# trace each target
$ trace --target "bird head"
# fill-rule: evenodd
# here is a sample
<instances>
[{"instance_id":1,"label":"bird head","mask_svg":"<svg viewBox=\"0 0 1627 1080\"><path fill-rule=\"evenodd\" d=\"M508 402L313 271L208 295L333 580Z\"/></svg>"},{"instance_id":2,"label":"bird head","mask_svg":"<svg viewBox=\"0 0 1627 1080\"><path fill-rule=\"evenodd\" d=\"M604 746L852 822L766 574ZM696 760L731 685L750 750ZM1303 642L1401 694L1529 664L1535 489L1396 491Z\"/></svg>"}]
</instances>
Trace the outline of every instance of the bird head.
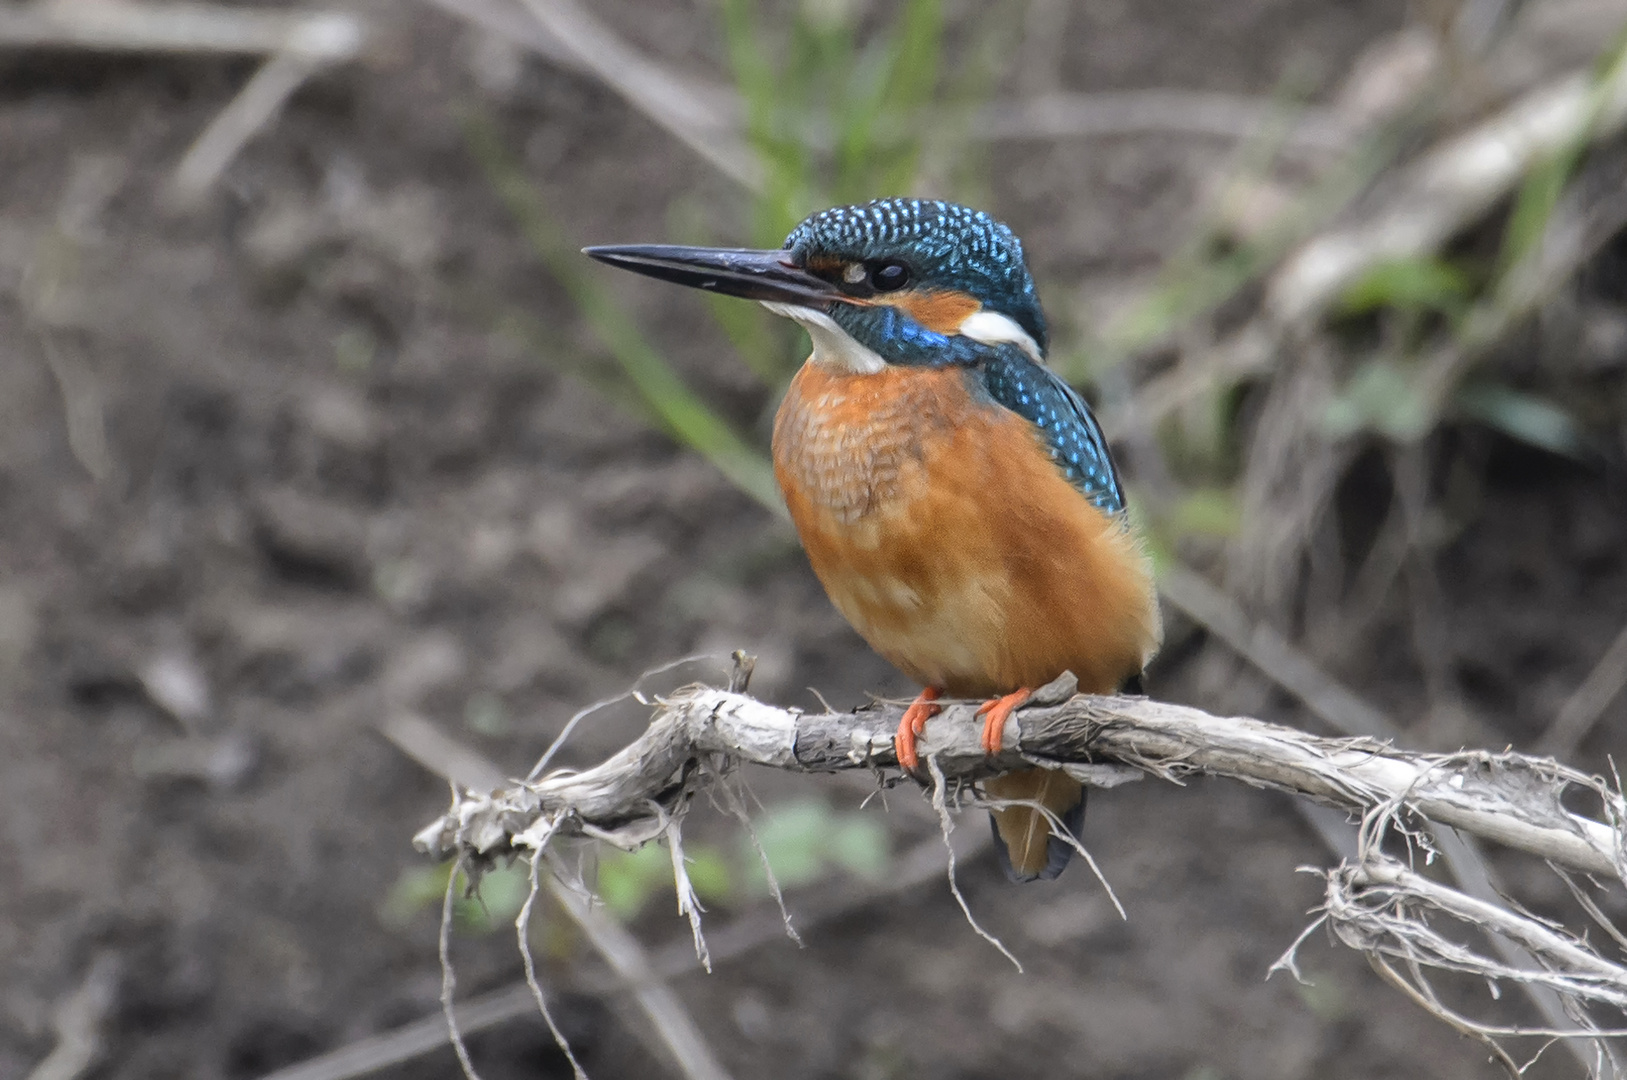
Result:
<instances>
[{"instance_id":1,"label":"bird head","mask_svg":"<svg viewBox=\"0 0 1627 1080\"><path fill-rule=\"evenodd\" d=\"M933 365L975 362L981 349L1011 344L1039 362L1046 348L1045 322L1019 241L1008 227L982 212L944 201L896 198L819 211L795 227L780 250L763 251L659 245L592 247L584 252L600 261L661 279L762 302L764 306L805 326L814 342L814 360L854 373L874 373L889 365Z\"/></svg>"}]
</instances>

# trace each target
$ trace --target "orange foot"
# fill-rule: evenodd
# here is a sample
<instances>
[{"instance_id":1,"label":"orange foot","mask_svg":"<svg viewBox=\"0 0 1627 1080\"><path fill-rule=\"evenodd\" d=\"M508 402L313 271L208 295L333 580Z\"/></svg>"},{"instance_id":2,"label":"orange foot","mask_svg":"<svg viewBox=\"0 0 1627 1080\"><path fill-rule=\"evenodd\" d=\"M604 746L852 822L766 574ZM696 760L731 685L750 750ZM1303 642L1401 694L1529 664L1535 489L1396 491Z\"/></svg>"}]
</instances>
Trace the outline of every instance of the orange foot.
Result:
<instances>
[{"instance_id":1,"label":"orange foot","mask_svg":"<svg viewBox=\"0 0 1627 1080\"><path fill-rule=\"evenodd\" d=\"M916 747L916 739L923 732L927 720L941 711L941 706L934 704L942 691L934 687L925 687L902 717L895 739L895 753L901 767L907 771L915 771L919 763Z\"/></svg>"},{"instance_id":2,"label":"orange foot","mask_svg":"<svg viewBox=\"0 0 1627 1080\"><path fill-rule=\"evenodd\" d=\"M987 701L978 708L977 715L986 717L980 744L990 757L999 754L1003 748L1003 735L1006 722L1013 711L1027 701L1032 691L1027 688L1021 688L1013 693Z\"/></svg>"}]
</instances>

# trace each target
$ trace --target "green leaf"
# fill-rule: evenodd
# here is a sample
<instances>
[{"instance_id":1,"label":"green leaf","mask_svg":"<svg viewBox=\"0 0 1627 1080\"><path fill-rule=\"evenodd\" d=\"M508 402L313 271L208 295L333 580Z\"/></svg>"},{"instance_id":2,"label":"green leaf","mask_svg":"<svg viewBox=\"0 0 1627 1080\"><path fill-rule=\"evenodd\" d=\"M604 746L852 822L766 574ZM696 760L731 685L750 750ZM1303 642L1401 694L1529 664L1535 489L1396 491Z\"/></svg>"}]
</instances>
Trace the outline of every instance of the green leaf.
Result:
<instances>
[{"instance_id":1,"label":"green leaf","mask_svg":"<svg viewBox=\"0 0 1627 1080\"><path fill-rule=\"evenodd\" d=\"M668 851L658 844L650 843L630 853L607 847L601 854L595 891L608 910L624 922L636 917L652 897L671 884L672 865Z\"/></svg>"},{"instance_id":2,"label":"green leaf","mask_svg":"<svg viewBox=\"0 0 1627 1080\"><path fill-rule=\"evenodd\" d=\"M729 862L722 852L708 845L686 845L686 866L691 884L699 898L705 903L726 902L735 895L734 875Z\"/></svg>"},{"instance_id":3,"label":"green leaf","mask_svg":"<svg viewBox=\"0 0 1627 1080\"><path fill-rule=\"evenodd\" d=\"M1340 299L1339 309L1346 314L1362 314L1387 308L1454 314L1463 311L1473 291L1473 281L1464 270L1438 257L1425 256L1389 261L1375 266L1345 290Z\"/></svg>"},{"instance_id":4,"label":"green leaf","mask_svg":"<svg viewBox=\"0 0 1627 1080\"><path fill-rule=\"evenodd\" d=\"M1482 422L1517 440L1556 454L1576 459L1586 458L1586 441L1576 421L1561 407L1545 399L1505 386L1487 383L1462 386L1455 398L1455 404L1464 415Z\"/></svg>"},{"instance_id":5,"label":"green leaf","mask_svg":"<svg viewBox=\"0 0 1627 1080\"><path fill-rule=\"evenodd\" d=\"M473 928L483 932L490 932L512 925L530 892L529 867L518 860L511 865L487 872L481 878L475 894L465 902L474 906L474 911L466 914Z\"/></svg>"},{"instance_id":6,"label":"green leaf","mask_svg":"<svg viewBox=\"0 0 1627 1080\"><path fill-rule=\"evenodd\" d=\"M611 848L606 848L600 856L596 892L609 911L624 922L636 918L654 897L673 895L673 870L670 851L663 843L652 842L630 853ZM690 883L703 902L726 902L736 894L735 876L725 855L710 844L687 843L684 848Z\"/></svg>"},{"instance_id":7,"label":"green leaf","mask_svg":"<svg viewBox=\"0 0 1627 1080\"><path fill-rule=\"evenodd\" d=\"M1398 441L1412 441L1422 436L1432 427L1435 419L1406 373L1392 362L1376 358L1363 364L1327 408L1323 420L1325 431L1334 438L1343 438L1362 430L1374 430Z\"/></svg>"},{"instance_id":8,"label":"green leaf","mask_svg":"<svg viewBox=\"0 0 1627 1080\"><path fill-rule=\"evenodd\" d=\"M529 892L529 869L522 863L518 863L483 874L475 896L465 896L467 878L460 872L455 888L453 907L454 926L460 930L487 934L512 924ZM385 925L395 929L405 928L421 912L439 910L444 900L448 878L455 863L447 862L433 867L407 869L399 876L380 907L380 918Z\"/></svg>"},{"instance_id":9,"label":"green leaf","mask_svg":"<svg viewBox=\"0 0 1627 1080\"><path fill-rule=\"evenodd\" d=\"M807 799L775 804L762 813L753 825L759 842L778 883L788 889L818 881L838 869L871 879L885 873L891 851L884 828L861 813L837 813L821 800ZM740 854L753 888L758 893L767 892L767 879L755 852L743 838Z\"/></svg>"},{"instance_id":10,"label":"green leaf","mask_svg":"<svg viewBox=\"0 0 1627 1080\"><path fill-rule=\"evenodd\" d=\"M832 826L832 815L828 806L820 800L799 800L773 805L765 811L754 825L758 841L774 875L782 887L792 888L818 880L824 872L825 833ZM766 889L766 880L759 866L754 883Z\"/></svg>"},{"instance_id":11,"label":"green leaf","mask_svg":"<svg viewBox=\"0 0 1627 1080\"><path fill-rule=\"evenodd\" d=\"M828 834L827 847L831 858L842 867L857 876L872 880L878 879L885 875L889 864L890 847L886 831L881 824L868 817L854 814L844 816Z\"/></svg>"},{"instance_id":12,"label":"green leaf","mask_svg":"<svg viewBox=\"0 0 1627 1080\"><path fill-rule=\"evenodd\" d=\"M1514 266L1535 250L1545 232L1579 156L1578 148L1568 148L1569 152L1563 152L1543 158L1529 172L1517 195L1504 232L1499 264L1505 270Z\"/></svg>"}]
</instances>

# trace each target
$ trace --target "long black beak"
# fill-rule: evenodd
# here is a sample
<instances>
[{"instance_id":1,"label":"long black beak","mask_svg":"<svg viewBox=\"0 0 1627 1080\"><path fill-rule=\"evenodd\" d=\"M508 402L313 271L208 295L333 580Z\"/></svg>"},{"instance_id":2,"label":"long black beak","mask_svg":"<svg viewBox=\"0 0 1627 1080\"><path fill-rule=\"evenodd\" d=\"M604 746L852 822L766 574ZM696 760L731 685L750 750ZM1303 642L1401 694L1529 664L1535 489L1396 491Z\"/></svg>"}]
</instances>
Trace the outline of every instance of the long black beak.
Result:
<instances>
[{"instance_id":1,"label":"long black beak","mask_svg":"<svg viewBox=\"0 0 1627 1080\"><path fill-rule=\"evenodd\" d=\"M589 256L604 263L663 280L746 299L781 302L807 307L823 308L833 301L843 299L843 294L831 283L794 265L784 250L721 249L672 245L591 246L582 250Z\"/></svg>"}]
</instances>

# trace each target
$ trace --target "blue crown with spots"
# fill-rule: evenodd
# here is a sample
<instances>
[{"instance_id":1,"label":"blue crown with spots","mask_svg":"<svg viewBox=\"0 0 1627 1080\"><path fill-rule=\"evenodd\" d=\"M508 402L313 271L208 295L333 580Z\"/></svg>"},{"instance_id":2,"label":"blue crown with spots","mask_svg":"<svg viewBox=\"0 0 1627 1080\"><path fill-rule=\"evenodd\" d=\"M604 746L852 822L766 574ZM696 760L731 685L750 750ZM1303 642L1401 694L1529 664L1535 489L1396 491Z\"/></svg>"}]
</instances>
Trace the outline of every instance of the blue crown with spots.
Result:
<instances>
[{"instance_id":1,"label":"blue crown with spots","mask_svg":"<svg viewBox=\"0 0 1627 1080\"><path fill-rule=\"evenodd\" d=\"M820 256L859 261L897 259L909 265L922 287L964 291L979 300L987 309L1010 317L1031 336L1043 353L1047 346L1046 325L1018 238L1007 226L982 211L940 200L889 198L858 205L831 208L812 215L791 231L783 246L800 266Z\"/></svg>"}]
</instances>

